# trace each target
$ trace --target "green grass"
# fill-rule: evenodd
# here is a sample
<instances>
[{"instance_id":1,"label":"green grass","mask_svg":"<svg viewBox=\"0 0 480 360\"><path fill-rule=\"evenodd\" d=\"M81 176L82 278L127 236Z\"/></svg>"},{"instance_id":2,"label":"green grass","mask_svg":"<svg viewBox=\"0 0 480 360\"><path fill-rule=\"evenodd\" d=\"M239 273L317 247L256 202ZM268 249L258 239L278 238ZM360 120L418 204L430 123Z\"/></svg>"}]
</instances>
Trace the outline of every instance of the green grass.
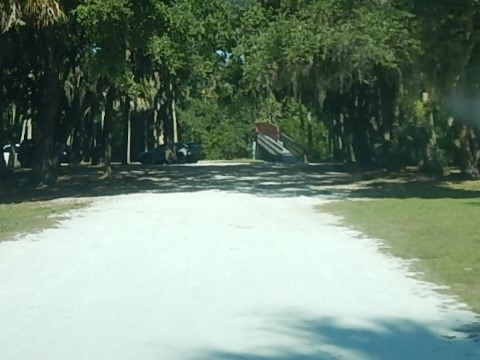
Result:
<instances>
[{"instance_id":1,"label":"green grass","mask_svg":"<svg viewBox=\"0 0 480 360\"><path fill-rule=\"evenodd\" d=\"M18 235L35 232L55 226L65 213L71 210L80 209L88 204L84 201L75 201L60 202L26 202L18 204L4 204L0 205L0 242L14 239Z\"/></svg>"},{"instance_id":2,"label":"green grass","mask_svg":"<svg viewBox=\"0 0 480 360\"><path fill-rule=\"evenodd\" d=\"M413 269L424 274L422 278L441 285L448 285L450 293L457 295L459 299L469 305L475 312L480 313L480 199L476 198L464 199L430 199L410 198L406 199L389 199L350 201L342 201L321 205L321 209L344 217L344 222L369 236L383 240L391 254L408 259L419 259Z\"/></svg>"}]
</instances>

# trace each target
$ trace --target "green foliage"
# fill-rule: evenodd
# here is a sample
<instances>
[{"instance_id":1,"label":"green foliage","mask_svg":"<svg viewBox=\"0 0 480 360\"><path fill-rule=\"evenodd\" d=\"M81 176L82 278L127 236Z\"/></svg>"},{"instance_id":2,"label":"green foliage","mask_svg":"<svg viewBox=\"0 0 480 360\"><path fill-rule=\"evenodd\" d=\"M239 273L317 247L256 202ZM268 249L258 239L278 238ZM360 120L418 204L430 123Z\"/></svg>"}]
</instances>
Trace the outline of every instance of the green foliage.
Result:
<instances>
[{"instance_id":1,"label":"green foliage","mask_svg":"<svg viewBox=\"0 0 480 360\"><path fill-rule=\"evenodd\" d=\"M411 16L408 12L368 1L362 2L352 7L343 1L335 0L282 2L281 9L257 34L248 39L242 49L248 49L246 69L247 79L258 86L269 89L280 86L300 86L309 81L319 81L326 89L343 87L347 81L368 78L374 66L379 65L389 68L398 68L401 63L409 59L418 46L411 32Z\"/></svg>"},{"instance_id":2,"label":"green foliage","mask_svg":"<svg viewBox=\"0 0 480 360\"><path fill-rule=\"evenodd\" d=\"M206 99L202 100L192 99L187 105L185 110L180 112L183 140L188 141L194 141L200 144L204 152L204 156L208 159L225 159L248 158L251 154L251 133L253 129L253 124L249 119L244 108L222 108L214 101Z\"/></svg>"},{"instance_id":3,"label":"green foliage","mask_svg":"<svg viewBox=\"0 0 480 360\"><path fill-rule=\"evenodd\" d=\"M324 123L313 115L308 116L308 110L304 105L300 104L293 98L287 98L283 104L276 103L278 113L272 122L278 125L283 133L292 138L294 141L302 146L310 161L320 161L324 160L328 157L327 142L328 132ZM308 136L309 126L312 137L310 147Z\"/></svg>"},{"instance_id":4,"label":"green foliage","mask_svg":"<svg viewBox=\"0 0 480 360\"><path fill-rule=\"evenodd\" d=\"M100 123L100 110L104 107L106 90L115 88L118 102L130 97L135 105L133 112L155 114L157 123L153 124L153 116L145 121L145 144L162 131L173 131L173 103L180 104L179 126L184 132L181 137L201 142L210 158L248 156L250 132L255 122L270 122L280 125L282 132L298 141L315 161L336 156L338 161L362 161L393 169L426 161L441 164L464 163L458 155L475 158L478 141L472 129L471 149L459 151L458 136L461 123L478 128L479 121L472 107L452 106L444 99L476 98L480 89L480 6L478 1L418 0L373 1L369 0L296 0L274 1L238 0L101 0L67 1L42 0L30 3L39 5L8 25L10 30L0 35L4 51L0 55L0 119L10 119L13 106L20 114L11 127L19 130L27 113L36 119L45 89L43 79L52 50L59 61L58 87L65 90L60 99L58 122L52 132L60 143L72 133L82 134L85 143L93 143L93 130L88 128L87 122ZM114 145L123 143L125 116L122 112L114 119ZM54 32L54 47L45 48L43 38L45 31L33 27L41 22ZM0 14L5 26L12 4L23 4L16 1L3 1ZM419 98L426 90L431 96L427 104ZM327 147L327 137L334 144L343 144L334 150ZM5 138L4 130L8 124L0 124L0 138ZM49 11L53 15L51 20L44 20ZM52 27L52 20L64 19ZM455 127L448 120L453 114Z\"/></svg>"}]
</instances>

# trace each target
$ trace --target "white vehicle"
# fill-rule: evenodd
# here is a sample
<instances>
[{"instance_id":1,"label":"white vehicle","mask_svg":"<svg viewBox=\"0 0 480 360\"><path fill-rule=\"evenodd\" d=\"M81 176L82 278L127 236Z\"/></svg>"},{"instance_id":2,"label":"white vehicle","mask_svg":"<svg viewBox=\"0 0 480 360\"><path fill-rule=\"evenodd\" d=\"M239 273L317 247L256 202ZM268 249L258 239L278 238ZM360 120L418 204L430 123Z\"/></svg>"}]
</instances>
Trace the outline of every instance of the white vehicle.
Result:
<instances>
[{"instance_id":1,"label":"white vehicle","mask_svg":"<svg viewBox=\"0 0 480 360\"><path fill-rule=\"evenodd\" d=\"M12 149L11 144L6 144L8 145L4 145L2 150L4 159L7 166L10 164L10 158L12 154ZM14 150L14 154L15 158L13 162L13 166L18 166L18 160L17 158L20 147L20 145L19 144L15 144Z\"/></svg>"}]
</instances>

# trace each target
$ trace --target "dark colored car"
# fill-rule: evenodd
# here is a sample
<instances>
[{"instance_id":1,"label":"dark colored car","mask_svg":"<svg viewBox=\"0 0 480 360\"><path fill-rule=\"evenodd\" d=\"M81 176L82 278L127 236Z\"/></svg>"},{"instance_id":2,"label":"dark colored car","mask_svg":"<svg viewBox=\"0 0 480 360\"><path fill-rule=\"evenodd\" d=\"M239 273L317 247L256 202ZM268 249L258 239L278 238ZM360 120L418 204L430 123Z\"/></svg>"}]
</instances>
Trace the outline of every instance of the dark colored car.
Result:
<instances>
[{"instance_id":1,"label":"dark colored car","mask_svg":"<svg viewBox=\"0 0 480 360\"><path fill-rule=\"evenodd\" d=\"M182 164L187 163L197 163L201 158L202 154L201 147L197 144L190 142L181 142L175 144L173 147L174 153L167 154L170 148L166 145L161 145L154 149L139 154L139 161L143 164L165 164L178 163Z\"/></svg>"},{"instance_id":2,"label":"dark colored car","mask_svg":"<svg viewBox=\"0 0 480 360\"><path fill-rule=\"evenodd\" d=\"M178 163L196 163L200 160L202 156L202 152L201 148L198 144L190 142L182 142L175 145L175 147L177 158Z\"/></svg>"},{"instance_id":3,"label":"dark colored car","mask_svg":"<svg viewBox=\"0 0 480 360\"><path fill-rule=\"evenodd\" d=\"M36 141L32 139L28 139L21 142L18 153L18 160L20 163L21 167L25 168L29 168L33 166L33 164L35 153L36 145Z\"/></svg>"},{"instance_id":4,"label":"dark colored car","mask_svg":"<svg viewBox=\"0 0 480 360\"><path fill-rule=\"evenodd\" d=\"M143 164L166 164L168 163L166 153L167 149L167 145L161 145L157 147L157 148L146 151L139 154L139 161Z\"/></svg>"}]
</instances>

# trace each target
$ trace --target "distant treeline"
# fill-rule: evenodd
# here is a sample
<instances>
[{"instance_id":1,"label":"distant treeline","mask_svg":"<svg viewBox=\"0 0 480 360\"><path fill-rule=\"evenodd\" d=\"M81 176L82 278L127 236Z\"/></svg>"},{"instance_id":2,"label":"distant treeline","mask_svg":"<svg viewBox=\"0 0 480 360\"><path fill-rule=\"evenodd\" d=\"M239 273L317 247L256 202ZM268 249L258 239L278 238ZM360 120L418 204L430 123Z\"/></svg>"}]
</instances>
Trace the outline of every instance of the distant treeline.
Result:
<instances>
[{"instance_id":1,"label":"distant treeline","mask_svg":"<svg viewBox=\"0 0 480 360\"><path fill-rule=\"evenodd\" d=\"M477 177L479 171L480 81L480 3L475 0L216 0L86 0L82 1L44 0L0 0L0 144L5 145L33 137L37 142L34 169L44 181L54 180L58 155L68 146L72 166L87 162L104 164L105 176L111 175L111 161L134 162L139 153L168 141L193 141L201 144L208 159L250 157L252 135L255 122L271 122L302 145L307 160L347 162L393 170L415 165L426 171L439 173L452 166L457 166L468 176ZM0 168L6 166L0 156Z\"/></svg>"}]
</instances>

